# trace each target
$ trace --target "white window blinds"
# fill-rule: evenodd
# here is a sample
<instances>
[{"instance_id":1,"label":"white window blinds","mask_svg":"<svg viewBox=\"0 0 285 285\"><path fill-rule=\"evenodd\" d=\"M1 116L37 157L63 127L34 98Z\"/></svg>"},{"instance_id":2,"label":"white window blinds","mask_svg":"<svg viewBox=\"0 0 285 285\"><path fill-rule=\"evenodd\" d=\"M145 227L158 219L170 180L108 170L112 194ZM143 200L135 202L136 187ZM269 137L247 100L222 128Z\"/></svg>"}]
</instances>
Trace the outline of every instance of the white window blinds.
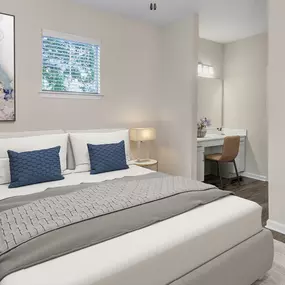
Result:
<instances>
[{"instance_id":1,"label":"white window blinds","mask_svg":"<svg viewBox=\"0 0 285 285\"><path fill-rule=\"evenodd\" d=\"M79 40L75 37L70 36L71 40L65 35L56 34L56 36L51 36L50 33L43 33L42 40L42 91L76 93L82 94L86 93L95 95L100 93L100 45L92 43L88 43L88 40Z\"/></svg>"}]
</instances>

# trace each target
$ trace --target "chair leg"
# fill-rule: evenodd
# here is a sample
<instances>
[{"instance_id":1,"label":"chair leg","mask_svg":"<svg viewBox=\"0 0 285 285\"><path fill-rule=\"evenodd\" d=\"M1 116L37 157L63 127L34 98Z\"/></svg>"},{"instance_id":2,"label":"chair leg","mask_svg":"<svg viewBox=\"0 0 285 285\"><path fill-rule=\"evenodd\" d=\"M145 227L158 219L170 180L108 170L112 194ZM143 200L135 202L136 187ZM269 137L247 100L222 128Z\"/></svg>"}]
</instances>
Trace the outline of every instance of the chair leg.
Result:
<instances>
[{"instance_id":1,"label":"chair leg","mask_svg":"<svg viewBox=\"0 0 285 285\"><path fill-rule=\"evenodd\" d=\"M218 175L220 179L221 190L222 188L223 190L223 183L221 173L220 164L217 160L216 164L217 162L217 169Z\"/></svg>"},{"instance_id":2,"label":"chair leg","mask_svg":"<svg viewBox=\"0 0 285 285\"><path fill-rule=\"evenodd\" d=\"M239 185L241 185L240 180L240 179L237 168L235 160L233 160L233 162L236 174Z\"/></svg>"}]
</instances>

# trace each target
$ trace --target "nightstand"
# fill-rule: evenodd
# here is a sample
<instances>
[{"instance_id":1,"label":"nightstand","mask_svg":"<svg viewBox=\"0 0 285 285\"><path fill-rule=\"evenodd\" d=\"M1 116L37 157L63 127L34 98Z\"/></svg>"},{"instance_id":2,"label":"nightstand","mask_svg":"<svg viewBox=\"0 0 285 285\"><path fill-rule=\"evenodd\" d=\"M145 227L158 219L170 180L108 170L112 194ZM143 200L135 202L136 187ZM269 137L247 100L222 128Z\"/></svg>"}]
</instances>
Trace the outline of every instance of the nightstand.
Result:
<instances>
[{"instance_id":1,"label":"nightstand","mask_svg":"<svg viewBox=\"0 0 285 285\"><path fill-rule=\"evenodd\" d=\"M150 160L143 160L139 162L134 160L130 161L131 166L132 165L136 165L142 167L148 168L152 170L154 170L151 168L156 167L156 171L158 171L158 161L153 159L148 159Z\"/></svg>"}]
</instances>

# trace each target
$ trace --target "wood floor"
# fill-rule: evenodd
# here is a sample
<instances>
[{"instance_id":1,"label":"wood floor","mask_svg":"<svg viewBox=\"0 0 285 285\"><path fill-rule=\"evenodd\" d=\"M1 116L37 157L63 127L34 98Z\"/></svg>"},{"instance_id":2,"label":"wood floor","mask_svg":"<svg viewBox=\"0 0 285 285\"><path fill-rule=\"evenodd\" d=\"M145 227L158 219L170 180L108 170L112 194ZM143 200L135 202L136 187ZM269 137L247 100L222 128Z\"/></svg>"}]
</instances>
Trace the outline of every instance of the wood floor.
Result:
<instances>
[{"instance_id":1,"label":"wood floor","mask_svg":"<svg viewBox=\"0 0 285 285\"><path fill-rule=\"evenodd\" d=\"M254 201L262 206L263 209L262 214L262 223L264 227L268 219L268 183L248 178L243 178L243 180L240 187L237 182L230 183L232 182L225 180L224 183L224 189L227 190L233 191L237 196ZM218 177L210 175L212 176L207 176L205 182L211 184L213 184L219 187L219 181ZM285 243L285 235L272 231L275 240L281 241L281 242Z\"/></svg>"}]
</instances>

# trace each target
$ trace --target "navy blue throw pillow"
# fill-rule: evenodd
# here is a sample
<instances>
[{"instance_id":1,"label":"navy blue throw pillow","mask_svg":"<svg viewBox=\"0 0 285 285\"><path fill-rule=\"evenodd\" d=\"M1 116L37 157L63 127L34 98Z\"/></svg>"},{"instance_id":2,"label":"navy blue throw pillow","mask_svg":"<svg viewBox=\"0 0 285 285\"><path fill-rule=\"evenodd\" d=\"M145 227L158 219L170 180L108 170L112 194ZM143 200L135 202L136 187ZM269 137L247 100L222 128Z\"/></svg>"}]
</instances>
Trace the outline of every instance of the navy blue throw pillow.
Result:
<instances>
[{"instance_id":1,"label":"navy blue throw pillow","mask_svg":"<svg viewBox=\"0 0 285 285\"><path fill-rule=\"evenodd\" d=\"M11 181L9 188L15 188L23 186L45 182L60 180L65 179L61 174L60 157L59 159L60 146L53 148L33 151L21 152L19 153L14 151L8 150L9 161L10 165Z\"/></svg>"},{"instance_id":2,"label":"navy blue throw pillow","mask_svg":"<svg viewBox=\"0 0 285 285\"><path fill-rule=\"evenodd\" d=\"M91 174L96 174L113 171L127 169L129 168L126 162L125 145L124 141L119 142L121 143L108 144L96 145L88 144L88 148L90 160L91 168Z\"/></svg>"}]
</instances>

